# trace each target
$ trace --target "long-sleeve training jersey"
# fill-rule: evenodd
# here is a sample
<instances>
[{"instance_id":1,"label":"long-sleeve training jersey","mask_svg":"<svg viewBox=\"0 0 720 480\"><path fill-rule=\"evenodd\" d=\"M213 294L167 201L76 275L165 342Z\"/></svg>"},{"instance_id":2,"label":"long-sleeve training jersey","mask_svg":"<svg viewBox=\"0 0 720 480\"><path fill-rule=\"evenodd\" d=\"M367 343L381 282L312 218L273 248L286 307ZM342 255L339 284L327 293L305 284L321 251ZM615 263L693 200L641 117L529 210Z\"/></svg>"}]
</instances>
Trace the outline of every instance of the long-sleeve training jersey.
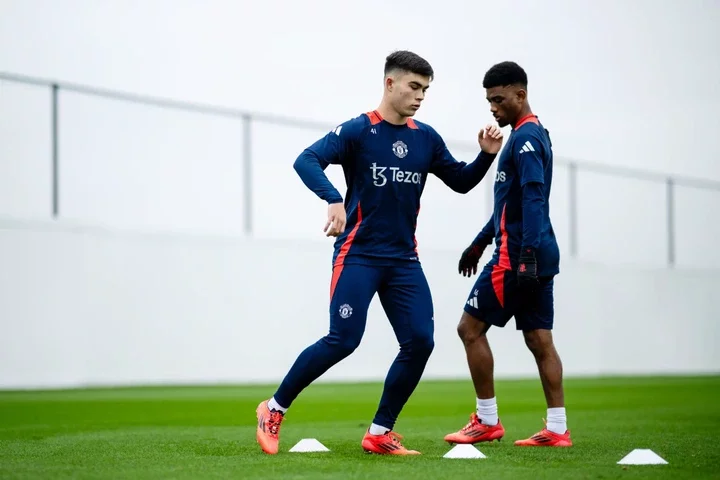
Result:
<instances>
[{"instance_id":1,"label":"long-sleeve training jersey","mask_svg":"<svg viewBox=\"0 0 720 480\"><path fill-rule=\"evenodd\" d=\"M549 134L534 114L520 119L514 128L499 158L494 187L494 210L491 218L475 239L475 244L490 244L494 238L496 247L493 258L490 263L504 269L512 270L516 269L521 248L530 248L535 250L539 276L551 276L559 273L559 249L549 215L549 201L551 189L553 168L553 153Z\"/></svg>"},{"instance_id":2,"label":"long-sleeve training jersey","mask_svg":"<svg viewBox=\"0 0 720 480\"><path fill-rule=\"evenodd\" d=\"M376 110L344 122L303 151L294 163L294 167L306 186L330 204L343 202L343 198L324 173L328 165L337 164L342 166L347 187L344 203L347 216L346 230L337 237L334 247L333 265L357 263L375 265L420 265L415 235L421 197L429 173L433 173L455 192L467 193L479 183L489 169L496 155L481 152L470 165L453 158L440 135L430 126L412 119L402 125L391 124L383 119Z\"/></svg>"}]
</instances>

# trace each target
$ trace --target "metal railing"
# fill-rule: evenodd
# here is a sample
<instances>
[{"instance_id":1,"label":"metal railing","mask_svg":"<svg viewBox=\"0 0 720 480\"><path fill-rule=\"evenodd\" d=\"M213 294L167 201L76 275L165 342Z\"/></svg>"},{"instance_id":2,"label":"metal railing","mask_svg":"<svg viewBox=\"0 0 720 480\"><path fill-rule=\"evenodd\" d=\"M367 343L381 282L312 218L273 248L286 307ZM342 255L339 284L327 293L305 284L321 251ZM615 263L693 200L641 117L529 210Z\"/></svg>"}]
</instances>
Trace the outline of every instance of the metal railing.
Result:
<instances>
[{"instance_id":1,"label":"metal railing","mask_svg":"<svg viewBox=\"0 0 720 480\"><path fill-rule=\"evenodd\" d=\"M242 124L243 147L242 162L243 168L244 216L244 233L249 236L253 234L252 125L255 121L284 126L321 130L328 130L336 126L327 123L224 107L196 103L93 87L82 84L63 82L11 73L0 72L0 80L16 83L46 87L51 90L51 106L52 218L58 218L60 214L59 193L58 110L58 99L60 90L128 102L184 111L238 119ZM569 249L571 257L578 257L577 175L579 170L623 178L634 178L655 183L665 184L667 225L667 265L674 266L676 257L675 188L679 186L720 191L720 182L695 178L661 174L643 170L584 161L580 162L556 157L556 163L568 167ZM475 145L449 141L447 145L474 151Z\"/></svg>"}]
</instances>

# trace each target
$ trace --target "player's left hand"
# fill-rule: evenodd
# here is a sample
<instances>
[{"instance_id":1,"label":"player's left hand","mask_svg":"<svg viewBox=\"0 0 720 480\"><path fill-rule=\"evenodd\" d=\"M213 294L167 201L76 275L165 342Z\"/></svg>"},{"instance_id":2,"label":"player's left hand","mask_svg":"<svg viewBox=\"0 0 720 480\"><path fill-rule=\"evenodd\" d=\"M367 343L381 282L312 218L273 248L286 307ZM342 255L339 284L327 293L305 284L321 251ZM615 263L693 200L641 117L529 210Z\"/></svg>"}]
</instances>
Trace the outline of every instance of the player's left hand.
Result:
<instances>
[{"instance_id":1,"label":"player's left hand","mask_svg":"<svg viewBox=\"0 0 720 480\"><path fill-rule=\"evenodd\" d=\"M487 124L478 134L478 142L483 152L490 154L496 154L501 150L503 139L503 134L501 129L497 125Z\"/></svg>"},{"instance_id":2,"label":"player's left hand","mask_svg":"<svg viewBox=\"0 0 720 480\"><path fill-rule=\"evenodd\" d=\"M521 289L525 289L534 290L539 284L537 273L537 263L535 253L531 248L523 247L519 258L517 276L518 284Z\"/></svg>"}]
</instances>

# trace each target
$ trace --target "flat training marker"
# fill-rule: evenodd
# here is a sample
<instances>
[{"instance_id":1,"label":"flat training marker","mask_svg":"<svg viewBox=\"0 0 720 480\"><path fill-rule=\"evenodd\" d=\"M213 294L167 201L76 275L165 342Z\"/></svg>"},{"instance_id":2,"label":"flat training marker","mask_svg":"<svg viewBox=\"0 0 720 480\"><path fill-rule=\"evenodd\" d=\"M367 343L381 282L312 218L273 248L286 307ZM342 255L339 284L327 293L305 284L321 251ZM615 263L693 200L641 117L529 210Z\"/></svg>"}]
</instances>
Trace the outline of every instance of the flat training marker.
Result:
<instances>
[{"instance_id":1,"label":"flat training marker","mask_svg":"<svg viewBox=\"0 0 720 480\"><path fill-rule=\"evenodd\" d=\"M310 439L301 439L296 445L292 447L289 451L294 453L323 452L327 452L331 451L316 439L312 438Z\"/></svg>"},{"instance_id":2,"label":"flat training marker","mask_svg":"<svg viewBox=\"0 0 720 480\"><path fill-rule=\"evenodd\" d=\"M460 459L483 459L487 457L475 447L470 444L458 444L445 454L443 458Z\"/></svg>"},{"instance_id":3,"label":"flat training marker","mask_svg":"<svg viewBox=\"0 0 720 480\"><path fill-rule=\"evenodd\" d=\"M654 465L667 464L669 463L650 449L635 449L617 463L623 465Z\"/></svg>"}]
</instances>

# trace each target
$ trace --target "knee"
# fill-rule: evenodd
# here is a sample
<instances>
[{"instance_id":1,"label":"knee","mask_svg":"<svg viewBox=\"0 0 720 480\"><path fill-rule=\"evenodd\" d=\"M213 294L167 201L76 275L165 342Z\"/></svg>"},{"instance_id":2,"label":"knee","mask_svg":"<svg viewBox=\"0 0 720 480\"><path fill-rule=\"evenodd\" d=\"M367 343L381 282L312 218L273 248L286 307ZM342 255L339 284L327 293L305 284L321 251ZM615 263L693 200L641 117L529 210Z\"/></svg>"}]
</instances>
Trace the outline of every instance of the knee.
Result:
<instances>
[{"instance_id":1,"label":"knee","mask_svg":"<svg viewBox=\"0 0 720 480\"><path fill-rule=\"evenodd\" d=\"M409 354L415 357L429 357L434 349L435 344L434 340L434 336L432 332L427 332L419 333L419 332L412 336L412 340L404 345L401 345L401 349L405 349Z\"/></svg>"},{"instance_id":2,"label":"knee","mask_svg":"<svg viewBox=\"0 0 720 480\"><path fill-rule=\"evenodd\" d=\"M458 323L457 330L458 335L465 345L471 344L485 334L487 330L484 326L482 322L466 313L464 313L461 318L460 322Z\"/></svg>"},{"instance_id":3,"label":"knee","mask_svg":"<svg viewBox=\"0 0 720 480\"><path fill-rule=\"evenodd\" d=\"M417 347L416 347L423 355L428 356L431 354L434 349L435 344L434 337L432 333L423 335L416 341Z\"/></svg>"},{"instance_id":4,"label":"knee","mask_svg":"<svg viewBox=\"0 0 720 480\"><path fill-rule=\"evenodd\" d=\"M357 336L339 336L330 334L321 340L328 345L336 354L339 357L343 358L353 353L359 346L361 342L361 337Z\"/></svg>"},{"instance_id":5,"label":"knee","mask_svg":"<svg viewBox=\"0 0 720 480\"><path fill-rule=\"evenodd\" d=\"M524 332L524 337L526 345L535 357L542 357L549 353L554 347L550 330L533 330Z\"/></svg>"},{"instance_id":6,"label":"knee","mask_svg":"<svg viewBox=\"0 0 720 480\"><path fill-rule=\"evenodd\" d=\"M346 339L339 344L340 349L345 355L349 355L355 351L359 347L360 343L360 338L352 337Z\"/></svg>"}]
</instances>

